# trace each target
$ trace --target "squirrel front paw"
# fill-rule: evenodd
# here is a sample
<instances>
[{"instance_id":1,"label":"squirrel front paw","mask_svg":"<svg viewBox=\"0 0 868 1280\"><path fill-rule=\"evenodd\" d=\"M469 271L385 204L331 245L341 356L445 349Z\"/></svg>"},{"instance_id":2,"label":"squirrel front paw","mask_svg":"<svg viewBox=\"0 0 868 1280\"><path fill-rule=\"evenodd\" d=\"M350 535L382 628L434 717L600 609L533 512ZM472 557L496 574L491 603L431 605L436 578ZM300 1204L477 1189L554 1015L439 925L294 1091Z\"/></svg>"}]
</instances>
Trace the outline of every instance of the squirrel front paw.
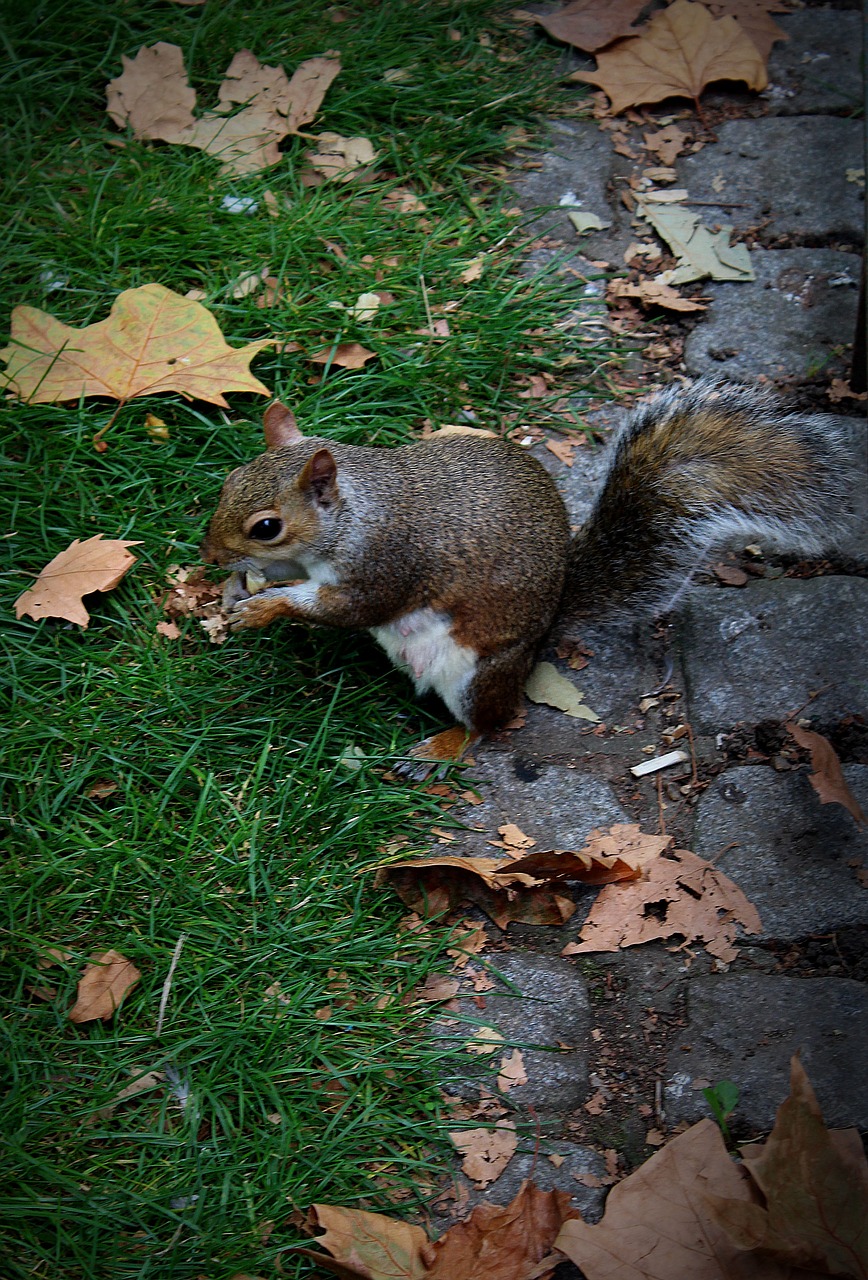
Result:
<instances>
[{"instance_id":1,"label":"squirrel front paw","mask_svg":"<svg viewBox=\"0 0 868 1280\"><path fill-rule=\"evenodd\" d=\"M229 628L231 632L265 627L278 618L297 616L297 611L282 589L271 589L235 602L229 611Z\"/></svg>"}]
</instances>

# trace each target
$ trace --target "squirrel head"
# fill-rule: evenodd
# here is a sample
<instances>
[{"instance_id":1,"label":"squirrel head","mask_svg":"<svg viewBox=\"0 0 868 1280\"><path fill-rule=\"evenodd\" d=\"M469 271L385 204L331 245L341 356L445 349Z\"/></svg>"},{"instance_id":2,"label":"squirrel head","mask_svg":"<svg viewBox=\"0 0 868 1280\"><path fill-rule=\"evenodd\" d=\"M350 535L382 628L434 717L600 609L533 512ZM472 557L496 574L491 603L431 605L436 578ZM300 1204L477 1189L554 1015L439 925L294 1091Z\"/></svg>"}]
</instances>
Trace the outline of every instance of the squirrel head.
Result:
<instances>
[{"instance_id":1,"label":"squirrel head","mask_svg":"<svg viewBox=\"0 0 868 1280\"><path fill-rule=\"evenodd\" d=\"M304 437L297 427L292 411L277 401L267 409L264 418L266 452L232 471L225 481L216 510L210 522L200 551L204 560L236 571L257 570L273 581L305 575L305 559L318 553L318 541L340 506L341 500L337 482L337 465L331 452L320 439Z\"/></svg>"}]
</instances>

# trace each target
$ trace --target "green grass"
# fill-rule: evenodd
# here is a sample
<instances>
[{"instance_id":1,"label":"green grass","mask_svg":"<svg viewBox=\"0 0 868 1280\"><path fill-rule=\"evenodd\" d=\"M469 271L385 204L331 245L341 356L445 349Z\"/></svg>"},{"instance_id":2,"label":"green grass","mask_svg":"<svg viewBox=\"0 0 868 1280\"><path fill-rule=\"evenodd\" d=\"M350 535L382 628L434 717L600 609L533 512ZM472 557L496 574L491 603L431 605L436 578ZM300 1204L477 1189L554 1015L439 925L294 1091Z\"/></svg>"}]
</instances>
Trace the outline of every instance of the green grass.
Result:
<instances>
[{"instance_id":1,"label":"green grass","mask_svg":"<svg viewBox=\"0 0 868 1280\"><path fill-rule=\"evenodd\" d=\"M409 688L364 637L286 627L212 646L194 620L174 642L155 633L168 566L197 564L197 547L226 471L259 450L261 399L232 395L230 413L168 395L124 405L100 455L91 444L116 407L96 400L61 407L9 404L4 412L3 650L9 683L2 772L9 855L3 874L4 1184L0 1193L0 1249L3 1278L227 1277L240 1270L272 1275L277 1252L300 1237L292 1214L316 1200L389 1209L395 1196L417 1213L448 1159L439 1085L472 1069L467 1057L425 1036L426 1011L402 998L431 971L447 967L448 930L402 931L400 905L364 872L397 835L423 848L438 801L382 775L420 734L447 723L441 708L411 702ZM431 423L469 419L507 431L547 407L517 398L526 375L568 365L575 388L592 385L611 354L554 325L568 308L562 280L519 275L523 231L485 166L502 155L505 133L556 102L555 54L533 31L507 29L486 3L356 4L335 5L210 2L201 8L135 0L122 4L44 2L4 6L5 220L0 230L5 334L13 304L38 305L76 326L104 318L119 291L154 279L180 292L200 287L231 344L268 336L301 344L301 351L262 352L254 372L294 407L302 428L346 440L396 444ZM179 43L206 106L236 48L291 69L304 58L337 47L344 63L316 126L371 138L381 158L368 182L306 190L297 181L304 141L292 139L278 168L228 183L210 158L178 148L136 143L107 124L101 93L125 54L160 39ZM14 618L13 600L69 541L96 533L139 540L137 565L115 592L90 598L90 628ZM84 960L109 947L123 952L143 975L112 1022L73 1026L66 1017ZM231 296L240 275L268 264L290 295L273 310ZM363 371L321 373L306 354L351 339L378 352ZM364 325L333 307L375 287L395 297ZM98 1116L135 1072L164 1070L167 1082ZM395 213L384 197L396 186L411 186L428 207L424 215ZM180 937L184 937L160 1037L156 1032L161 993ZM224 194L255 198L258 212L240 218L221 209ZM426 302L451 325L448 338L425 338ZM155 443L144 428L148 411L166 421L170 439ZM482 279L462 285L460 274L477 254L487 255ZM280 1254L284 1275L309 1275L310 1265ZM62 965L38 968L50 946L72 953ZM280 218L268 216L264 191L279 197ZM398 85L382 76L395 67L411 73Z\"/></svg>"}]
</instances>

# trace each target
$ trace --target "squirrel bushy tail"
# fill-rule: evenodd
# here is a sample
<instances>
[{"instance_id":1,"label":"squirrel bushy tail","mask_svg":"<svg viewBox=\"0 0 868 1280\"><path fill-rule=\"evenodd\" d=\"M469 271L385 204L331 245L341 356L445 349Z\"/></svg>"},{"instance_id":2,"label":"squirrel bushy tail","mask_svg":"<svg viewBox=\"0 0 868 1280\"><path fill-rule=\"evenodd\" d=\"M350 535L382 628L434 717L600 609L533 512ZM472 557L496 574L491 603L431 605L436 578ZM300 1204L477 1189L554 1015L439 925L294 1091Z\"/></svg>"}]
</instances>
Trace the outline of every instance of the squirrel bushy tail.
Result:
<instances>
[{"instance_id":1,"label":"squirrel bushy tail","mask_svg":"<svg viewBox=\"0 0 868 1280\"><path fill-rule=\"evenodd\" d=\"M734 537L755 537L768 544L814 556L832 548L847 527L848 461L844 446L825 417L783 413L778 399L769 392L713 379L702 379L688 387L672 386L637 408L617 443L606 479L588 520L572 541L556 636L569 637L583 621L604 617L664 613L673 606L688 584L693 571L714 547Z\"/></svg>"}]
</instances>

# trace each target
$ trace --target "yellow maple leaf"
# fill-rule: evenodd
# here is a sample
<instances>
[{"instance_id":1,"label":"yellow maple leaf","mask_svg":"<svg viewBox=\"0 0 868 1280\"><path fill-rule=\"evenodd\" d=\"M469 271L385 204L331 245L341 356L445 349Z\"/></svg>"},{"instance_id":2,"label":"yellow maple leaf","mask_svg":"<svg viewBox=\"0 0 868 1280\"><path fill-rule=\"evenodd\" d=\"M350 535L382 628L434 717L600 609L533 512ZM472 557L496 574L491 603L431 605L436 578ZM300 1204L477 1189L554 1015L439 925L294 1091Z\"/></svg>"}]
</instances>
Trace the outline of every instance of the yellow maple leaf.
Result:
<instances>
[{"instance_id":1,"label":"yellow maple leaf","mask_svg":"<svg viewBox=\"0 0 868 1280\"><path fill-rule=\"evenodd\" d=\"M753 90L765 89L768 81L763 60L757 48L732 16L714 20L704 5L686 0L675 0L668 8L655 14L640 36L619 42L610 50L603 50L597 55L597 72L576 72L569 78L597 84L610 97L612 113L616 114L633 105L659 101L671 96L689 97L698 102L699 95L709 83L719 80L743 80Z\"/></svg>"},{"instance_id":2,"label":"yellow maple leaf","mask_svg":"<svg viewBox=\"0 0 868 1280\"><path fill-rule=\"evenodd\" d=\"M27 403L55 403L90 396L108 396L124 403L133 397L175 391L185 397L229 407L221 391L243 391L269 395L269 389L250 373L249 361L272 340L260 340L236 349L227 345L214 317L199 302L184 298L156 282L119 293L107 319L78 330L35 308L21 305L13 310L11 342L0 354L9 367L0 376L0 384Z\"/></svg>"}]
</instances>

